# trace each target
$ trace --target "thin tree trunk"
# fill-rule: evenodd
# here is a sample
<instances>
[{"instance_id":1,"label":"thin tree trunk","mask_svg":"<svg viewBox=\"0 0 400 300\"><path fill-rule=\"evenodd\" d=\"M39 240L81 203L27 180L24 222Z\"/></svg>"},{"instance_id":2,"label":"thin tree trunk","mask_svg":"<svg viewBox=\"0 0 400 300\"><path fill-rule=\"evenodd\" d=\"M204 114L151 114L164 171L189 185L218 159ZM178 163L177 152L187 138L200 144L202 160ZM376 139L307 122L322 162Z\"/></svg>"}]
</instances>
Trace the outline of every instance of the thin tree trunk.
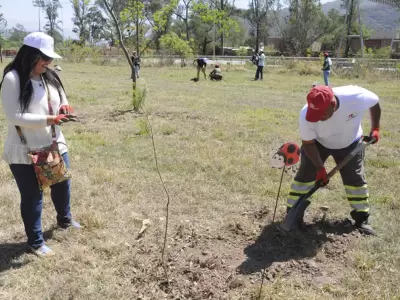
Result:
<instances>
[{"instance_id":1,"label":"thin tree trunk","mask_svg":"<svg viewBox=\"0 0 400 300\"><path fill-rule=\"evenodd\" d=\"M103 0L103 4L104 3L106 8L110 14L111 15L116 27L120 44L120 45L131 68L132 80L133 84L132 85L132 103L136 103L136 76L134 68L134 65L124 44L121 30L117 19L114 13L108 4L107 0Z\"/></svg>"},{"instance_id":2,"label":"thin tree trunk","mask_svg":"<svg viewBox=\"0 0 400 300\"><path fill-rule=\"evenodd\" d=\"M139 37L140 39L139 34L140 33L139 26L139 12L137 12L136 21L136 51L137 55L140 55L140 50Z\"/></svg>"},{"instance_id":3,"label":"thin tree trunk","mask_svg":"<svg viewBox=\"0 0 400 300\"><path fill-rule=\"evenodd\" d=\"M184 22L185 20L186 32L186 38L188 42L189 40L189 29L188 20L189 8L190 7L186 6L186 13L185 18Z\"/></svg>"},{"instance_id":4,"label":"thin tree trunk","mask_svg":"<svg viewBox=\"0 0 400 300\"><path fill-rule=\"evenodd\" d=\"M206 54L207 41L207 37L204 38L202 53L205 54Z\"/></svg>"},{"instance_id":5,"label":"thin tree trunk","mask_svg":"<svg viewBox=\"0 0 400 300\"><path fill-rule=\"evenodd\" d=\"M258 20L257 19L256 28L256 45L255 50L256 48L256 53L260 52L259 51L259 42L260 28L260 24Z\"/></svg>"},{"instance_id":6,"label":"thin tree trunk","mask_svg":"<svg viewBox=\"0 0 400 300\"><path fill-rule=\"evenodd\" d=\"M222 32L220 39L221 37L221 55L224 56L224 35Z\"/></svg>"},{"instance_id":7,"label":"thin tree trunk","mask_svg":"<svg viewBox=\"0 0 400 300\"><path fill-rule=\"evenodd\" d=\"M349 36L351 33L352 22L353 18L354 8L354 0L349 0L350 2L350 6L346 9L349 9L349 11L347 23L347 35L345 52L344 56L347 57L348 57L350 49L350 40Z\"/></svg>"},{"instance_id":8,"label":"thin tree trunk","mask_svg":"<svg viewBox=\"0 0 400 300\"><path fill-rule=\"evenodd\" d=\"M224 34L222 31L221 36L221 55L224 56ZM224 11L225 9L225 3L224 1L226 0L221 0L220 3L221 11Z\"/></svg>"}]
</instances>

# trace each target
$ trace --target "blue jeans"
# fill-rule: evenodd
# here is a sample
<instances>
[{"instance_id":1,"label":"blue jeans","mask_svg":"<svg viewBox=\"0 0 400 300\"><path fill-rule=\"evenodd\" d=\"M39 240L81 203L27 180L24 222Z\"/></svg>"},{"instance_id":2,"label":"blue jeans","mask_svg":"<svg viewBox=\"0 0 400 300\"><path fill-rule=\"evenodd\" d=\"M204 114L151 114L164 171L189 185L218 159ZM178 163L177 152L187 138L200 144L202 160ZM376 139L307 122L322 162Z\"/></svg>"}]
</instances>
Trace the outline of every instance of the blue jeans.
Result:
<instances>
[{"instance_id":1,"label":"blue jeans","mask_svg":"<svg viewBox=\"0 0 400 300\"><path fill-rule=\"evenodd\" d=\"M329 80L330 70L324 70L323 72L325 85L328 86L329 86Z\"/></svg>"},{"instance_id":2,"label":"blue jeans","mask_svg":"<svg viewBox=\"0 0 400 300\"><path fill-rule=\"evenodd\" d=\"M16 181L21 197L21 213L29 245L35 248L41 247L44 243L44 240L42 231L41 218L43 203L43 193L39 187L34 169L32 165L20 164L11 164L10 167L12 173ZM57 221L67 223L71 221L70 204L70 180L69 180L50 186L51 192L51 197L57 213ZM64 153L62 156L68 168L70 167L68 153Z\"/></svg>"},{"instance_id":3,"label":"blue jeans","mask_svg":"<svg viewBox=\"0 0 400 300\"><path fill-rule=\"evenodd\" d=\"M255 76L255 80L261 79L262 81L263 77L263 70L264 66L257 66L256 74Z\"/></svg>"}]
</instances>

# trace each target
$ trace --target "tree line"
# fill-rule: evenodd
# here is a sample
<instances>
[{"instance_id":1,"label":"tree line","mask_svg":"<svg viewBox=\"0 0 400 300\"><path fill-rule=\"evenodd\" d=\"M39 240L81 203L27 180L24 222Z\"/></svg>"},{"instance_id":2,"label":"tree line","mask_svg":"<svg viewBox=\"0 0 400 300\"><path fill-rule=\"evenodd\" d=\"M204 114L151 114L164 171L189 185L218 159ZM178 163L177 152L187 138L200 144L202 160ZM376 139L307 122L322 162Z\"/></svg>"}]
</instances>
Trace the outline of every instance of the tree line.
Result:
<instances>
[{"instance_id":1,"label":"tree line","mask_svg":"<svg viewBox=\"0 0 400 300\"><path fill-rule=\"evenodd\" d=\"M166 47L171 53L184 55L186 53L224 55L226 47L248 46L258 51L261 45L267 45L268 38L276 38L280 41L275 46L277 52L287 52L293 55L306 55L314 42L320 42L326 50L335 51L343 37L343 55L348 57L350 49L347 36L360 34L358 22L357 0L341 0L341 4L346 14L333 9L324 15L322 6L319 0L248 0L248 8L244 9L236 7L235 0L70 0L70 4L73 9L73 31L78 37L76 43L83 45L93 45L105 40L113 46L117 46L122 43L129 49L135 49L139 54L150 50L160 54ZM46 21L41 29L55 38L56 43L62 42L63 38L61 31L60 0L33 0L33 4L43 14ZM2 15L0 7L0 46L17 46L27 32L21 24L11 28L7 28L6 16ZM389 5L399 7L400 0L375 0ZM369 30L363 25L361 35L368 38Z\"/></svg>"}]
</instances>

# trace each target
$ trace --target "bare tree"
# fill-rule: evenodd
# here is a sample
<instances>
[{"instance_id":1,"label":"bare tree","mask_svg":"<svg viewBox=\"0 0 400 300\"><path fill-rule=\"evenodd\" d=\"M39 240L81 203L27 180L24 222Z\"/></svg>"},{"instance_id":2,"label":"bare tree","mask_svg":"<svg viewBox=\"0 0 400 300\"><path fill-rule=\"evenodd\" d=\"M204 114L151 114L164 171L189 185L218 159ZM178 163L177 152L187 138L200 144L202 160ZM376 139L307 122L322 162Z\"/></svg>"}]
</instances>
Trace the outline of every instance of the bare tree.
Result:
<instances>
[{"instance_id":1,"label":"bare tree","mask_svg":"<svg viewBox=\"0 0 400 300\"><path fill-rule=\"evenodd\" d=\"M119 17L117 18L115 11L119 11L120 7L122 1L114 0L101 0L104 6L103 6L109 15L117 32L117 36L121 47L130 66L133 74L132 78L133 84L134 82L133 88L135 91L136 87L136 78L134 70L134 66L126 47L125 46L122 31L120 26Z\"/></svg>"},{"instance_id":2,"label":"bare tree","mask_svg":"<svg viewBox=\"0 0 400 300\"><path fill-rule=\"evenodd\" d=\"M246 17L250 23L254 32L255 40L255 49L258 53L260 43L261 31L266 29L267 26L268 14L269 11L273 5L273 0L249 0L249 8L246 14Z\"/></svg>"}]
</instances>

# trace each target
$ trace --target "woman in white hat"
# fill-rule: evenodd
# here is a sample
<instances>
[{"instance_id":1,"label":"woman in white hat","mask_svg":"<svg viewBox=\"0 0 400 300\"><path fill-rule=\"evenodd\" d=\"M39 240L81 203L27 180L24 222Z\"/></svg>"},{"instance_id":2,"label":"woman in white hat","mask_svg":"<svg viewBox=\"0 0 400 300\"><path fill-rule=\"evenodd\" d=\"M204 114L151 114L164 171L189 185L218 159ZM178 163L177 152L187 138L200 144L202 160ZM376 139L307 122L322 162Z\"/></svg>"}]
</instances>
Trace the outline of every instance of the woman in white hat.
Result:
<instances>
[{"instance_id":1,"label":"woman in white hat","mask_svg":"<svg viewBox=\"0 0 400 300\"><path fill-rule=\"evenodd\" d=\"M55 71L51 70L49 66L54 58L61 58L54 50L54 39L41 32L34 32L25 37L23 46L19 50L13 61L5 68L3 78L0 85L3 109L8 125L8 132L4 145L3 159L7 162L16 181L21 197L21 213L25 228L29 250L39 256L47 256L54 255L53 251L45 245L42 231L41 218L43 199L43 193L38 183L31 159L28 155L29 150L42 148L51 144L52 140L56 141L65 163L69 169L68 149L60 125L75 120L72 107L68 104L62 83ZM70 180L51 185L51 197L57 213L57 224L63 228L73 227L80 228L80 224L73 220L70 211Z\"/></svg>"}]
</instances>

